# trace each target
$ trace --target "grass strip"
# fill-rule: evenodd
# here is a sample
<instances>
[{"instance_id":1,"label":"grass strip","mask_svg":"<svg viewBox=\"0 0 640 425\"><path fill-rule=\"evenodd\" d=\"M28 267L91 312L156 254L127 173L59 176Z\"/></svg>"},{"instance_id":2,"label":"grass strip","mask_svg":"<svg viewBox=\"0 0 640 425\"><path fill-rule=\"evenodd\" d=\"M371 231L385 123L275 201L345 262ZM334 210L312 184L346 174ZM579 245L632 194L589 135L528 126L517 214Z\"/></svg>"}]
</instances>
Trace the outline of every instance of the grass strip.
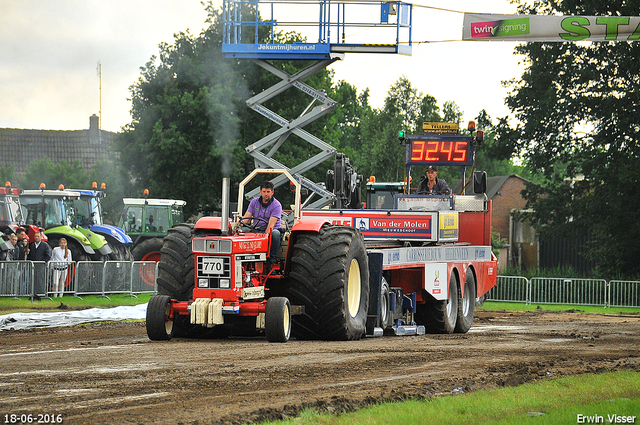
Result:
<instances>
[{"instance_id":1,"label":"grass strip","mask_svg":"<svg viewBox=\"0 0 640 425\"><path fill-rule=\"evenodd\" d=\"M640 314L640 308L630 307L621 307L605 308L601 306L572 305L550 304L529 304L513 302L497 302L491 301L486 303L481 307L475 307L479 310L502 311L561 311L589 313L612 314Z\"/></svg>"},{"instance_id":2,"label":"grass strip","mask_svg":"<svg viewBox=\"0 0 640 425\"><path fill-rule=\"evenodd\" d=\"M120 306L135 305L147 303L153 294L149 293L137 294L135 298L124 294L112 294L107 298L95 295L85 296L79 297L67 296L49 299L47 298L32 301L28 298L24 297L20 298L10 298L8 297L0 298L0 315L16 313L47 312L51 312L65 310L81 310L91 308L110 308Z\"/></svg>"},{"instance_id":3,"label":"grass strip","mask_svg":"<svg viewBox=\"0 0 640 425\"><path fill-rule=\"evenodd\" d=\"M456 396L438 396L429 401L410 401L382 404L340 415L322 414L312 410L304 411L298 418L282 421L264 423L306 425L311 424L349 425L354 424L413 424L422 423L518 425L535 424L616 423L640 423L640 372L628 371L619 371L562 378L493 390L484 390Z\"/></svg>"}]
</instances>

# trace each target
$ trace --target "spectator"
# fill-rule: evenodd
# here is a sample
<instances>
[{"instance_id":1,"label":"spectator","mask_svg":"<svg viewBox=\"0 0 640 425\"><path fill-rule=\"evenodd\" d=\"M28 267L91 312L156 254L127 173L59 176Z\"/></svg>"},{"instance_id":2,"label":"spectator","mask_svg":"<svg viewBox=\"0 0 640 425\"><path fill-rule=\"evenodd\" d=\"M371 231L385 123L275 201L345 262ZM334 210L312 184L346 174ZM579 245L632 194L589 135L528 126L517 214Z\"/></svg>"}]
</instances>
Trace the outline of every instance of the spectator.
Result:
<instances>
[{"instance_id":1,"label":"spectator","mask_svg":"<svg viewBox=\"0 0 640 425\"><path fill-rule=\"evenodd\" d=\"M149 215L148 220L149 223L147 227L147 230L151 232L156 232L156 226L153 225L154 217L153 215Z\"/></svg>"},{"instance_id":2,"label":"spectator","mask_svg":"<svg viewBox=\"0 0 640 425\"><path fill-rule=\"evenodd\" d=\"M19 256L15 259L22 261L26 260L29 250L29 244L27 236L24 228L20 227L16 231L16 235L18 240Z\"/></svg>"},{"instance_id":3,"label":"spectator","mask_svg":"<svg viewBox=\"0 0 640 425\"><path fill-rule=\"evenodd\" d=\"M10 242L11 242L14 247L14 248L8 256L7 260L14 261L19 260L19 248L17 235L13 232L9 237Z\"/></svg>"},{"instance_id":4,"label":"spectator","mask_svg":"<svg viewBox=\"0 0 640 425\"><path fill-rule=\"evenodd\" d=\"M53 297L62 297L64 292L67 278L69 265L67 263L72 263L72 254L70 249L68 249L67 241L65 238L61 238L59 242L59 246L53 249L51 259L51 263L53 270L53 285L52 287Z\"/></svg>"},{"instance_id":5,"label":"spectator","mask_svg":"<svg viewBox=\"0 0 640 425\"><path fill-rule=\"evenodd\" d=\"M42 229L40 229L34 233L34 242L30 244L29 249L28 260L35 261L40 261L49 262L51 259L51 249L47 243L42 241Z\"/></svg>"},{"instance_id":6,"label":"spectator","mask_svg":"<svg viewBox=\"0 0 640 425\"><path fill-rule=\"evenodd\" d=\"M1 235L0 239L0 243L2 246L0 249L0 261L11 261L13 254L13 249L10 243L10 237L11 231L7 231Z\"/></svg>"}]
</instances>

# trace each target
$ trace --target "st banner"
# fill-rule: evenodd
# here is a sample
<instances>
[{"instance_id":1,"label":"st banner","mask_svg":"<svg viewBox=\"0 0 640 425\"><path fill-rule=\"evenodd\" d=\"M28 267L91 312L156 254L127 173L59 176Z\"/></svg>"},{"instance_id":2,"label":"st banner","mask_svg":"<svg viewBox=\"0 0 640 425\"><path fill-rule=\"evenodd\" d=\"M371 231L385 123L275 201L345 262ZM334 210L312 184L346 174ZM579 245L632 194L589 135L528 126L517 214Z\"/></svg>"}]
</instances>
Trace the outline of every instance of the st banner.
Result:
<instances>
[{"instance_id":1,"label":"st banner","mask_svg":"<svg viewBox=\"0 0 640 425\"><path fill-rule=\"evenodd\" d=\"M635 41L640 39L640 16L563 16L519 15L475 14L464 13L463 40L472 41L531 41L552 42L575 41Z\"/></svg>"}]
</instances>

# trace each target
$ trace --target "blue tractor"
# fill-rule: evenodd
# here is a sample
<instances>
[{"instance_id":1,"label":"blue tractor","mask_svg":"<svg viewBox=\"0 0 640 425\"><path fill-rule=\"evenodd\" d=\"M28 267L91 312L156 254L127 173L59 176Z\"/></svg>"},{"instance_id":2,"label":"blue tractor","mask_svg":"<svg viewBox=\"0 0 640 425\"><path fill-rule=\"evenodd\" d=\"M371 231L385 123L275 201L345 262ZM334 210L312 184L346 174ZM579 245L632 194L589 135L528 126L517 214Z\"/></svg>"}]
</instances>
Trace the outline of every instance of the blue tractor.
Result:
<instances>
[{"instance_id":1,"label":"blue tractor","mask_svg":"<svg viewBox=\"0 0 640 425\"><path fill-rule=\"evenodd\" d=\"M123 229L113 225L105 224L103 220L103 212L100 200L106 196L105 190L98 190L95 182L92 190L72 190L80 193L80 198L72 200L79 226L86 229L90 229L94 233L101 235L105 237L112 251L108 259L118 261L134 261L131 254L132 238L127 235Z\"/></svg>"}]
</instances>

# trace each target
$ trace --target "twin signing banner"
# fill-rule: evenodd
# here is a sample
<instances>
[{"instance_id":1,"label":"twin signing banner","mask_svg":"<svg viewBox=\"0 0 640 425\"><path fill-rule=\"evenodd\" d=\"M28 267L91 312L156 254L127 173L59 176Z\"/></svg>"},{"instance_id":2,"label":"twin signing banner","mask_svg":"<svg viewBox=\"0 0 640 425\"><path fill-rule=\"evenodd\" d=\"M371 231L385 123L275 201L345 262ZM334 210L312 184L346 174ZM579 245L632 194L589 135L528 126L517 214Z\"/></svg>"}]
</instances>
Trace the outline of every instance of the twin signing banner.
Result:
<instances>
[{"instance_id":1,"label":"twin signing banner","mask_svg":"<svg viewBox=\"0 0 640 425\"><path fill-rule=\"evenodd\" d=\"M618 16L563 16L519 15L472 14L464 13L463 40L472 41L538 41L547 42L580 41L635 41L640 39L640 17Z\"/></svg>"}]
</instances>

